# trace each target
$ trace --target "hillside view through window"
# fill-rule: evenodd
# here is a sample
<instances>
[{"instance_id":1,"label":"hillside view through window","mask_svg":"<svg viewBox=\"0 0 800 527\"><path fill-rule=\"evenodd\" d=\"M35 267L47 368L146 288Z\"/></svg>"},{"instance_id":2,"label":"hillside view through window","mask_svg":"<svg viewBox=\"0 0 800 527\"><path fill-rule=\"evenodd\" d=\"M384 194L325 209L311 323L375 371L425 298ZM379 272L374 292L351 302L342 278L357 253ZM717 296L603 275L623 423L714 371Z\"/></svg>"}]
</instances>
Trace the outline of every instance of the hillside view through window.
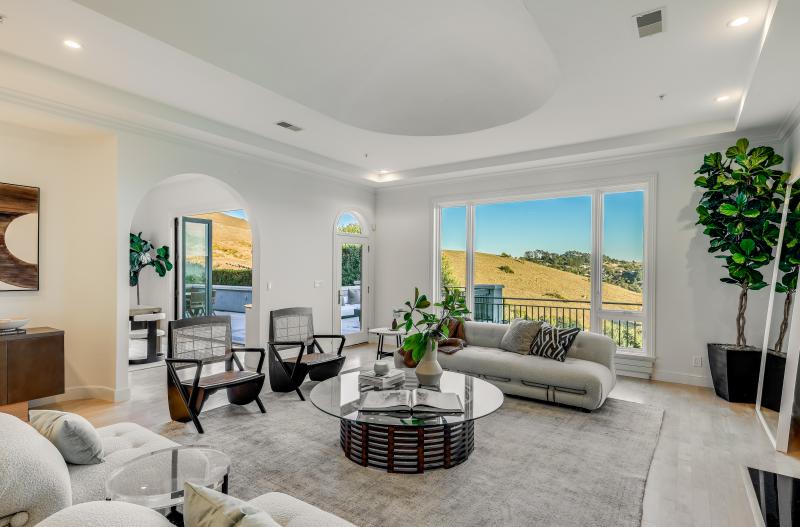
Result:
<instances>
[{"instance_id":1,"label":"hillside view through window","mask_svg":"<svg viewBox=\"0 0 800 527\"><path fill-rule=\"evenodd\" d=\"M596 329L614 338L621 347L639 350L643 347L643 321L640 315L643 309L644 250L644 191L603 193L545 199L477 204L473 206L473 232L472 275L473 316L476 320L506 323L515 318L541 319L563 327L576 326L589 330ZM440 285L467 289L467 205L441 208L440 234L441 260ZM593 308L592 299L593 239L592 220L594 199L602 200L602 246L602 259L597 266L602 277L602 303Z\"/></svg>"}]
</instances>

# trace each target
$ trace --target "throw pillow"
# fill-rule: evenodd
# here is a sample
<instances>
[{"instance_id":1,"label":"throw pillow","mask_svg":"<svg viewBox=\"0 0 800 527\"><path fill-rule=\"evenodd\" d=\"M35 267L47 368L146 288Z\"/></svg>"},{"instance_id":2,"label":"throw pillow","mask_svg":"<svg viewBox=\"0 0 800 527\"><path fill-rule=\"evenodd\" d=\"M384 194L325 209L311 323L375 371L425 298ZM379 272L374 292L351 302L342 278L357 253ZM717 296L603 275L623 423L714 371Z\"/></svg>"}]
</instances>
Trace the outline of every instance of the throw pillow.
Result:
<instances>
[{"instance_id":1,"label":"throw pillow","mask_svg":"<svg viewBox=\"0 0 800 527\"><path fill-rule=\"evenodd\" d=\"M184 487L184 494L183 517L185 527L280 527L278 523L267 513L238 499L208 488L185 482Z\"/></svg>"},{"instance_id":2,"label":"throw pillow","mask_svg":"<svg viewBox=\"0 0 800 527\"><path fill-rule=\"evenodd\" d=\"M530 354L545 357L563 362L566 358L567 353L575 339L581 330L578 328L555 328L545 323L536 337L533 341L530 348Z\"/></svg>"},{"instance_id":3,"label":"throw pillow","mask_svg":"<svg viewBox=\"0 0 800 527\"><path fill-rule=\"evenodd\" d=\"M97 464L103 461L104 453L102 441L94 427L84 418L76 414L51 410L31 410L29 414L31 425L42 435L55 445L67 463L79 465Z\"/></svg>"},{"instance_id":4,"label":"throw pillow","mask_svg":"<svg viewBox=\"0 0 800 527\"><path fill-rule=\"evenodd\" d=\"M524 355L530 354L532 343L539 333L542 327L542 322L523 319L513 319L500 343L500 348L506 351L513 352Z\"/></svg>"}]
</instances>

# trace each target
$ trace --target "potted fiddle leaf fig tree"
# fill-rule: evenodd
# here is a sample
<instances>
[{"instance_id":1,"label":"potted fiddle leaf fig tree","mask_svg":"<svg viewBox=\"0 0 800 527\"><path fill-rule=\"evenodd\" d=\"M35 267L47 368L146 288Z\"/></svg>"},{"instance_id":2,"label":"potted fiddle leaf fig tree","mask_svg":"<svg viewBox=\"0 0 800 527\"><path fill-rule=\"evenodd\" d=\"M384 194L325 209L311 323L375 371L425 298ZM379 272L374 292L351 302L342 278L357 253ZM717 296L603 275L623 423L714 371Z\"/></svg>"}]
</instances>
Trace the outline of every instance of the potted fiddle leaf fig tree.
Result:
<instances>
[{"instance_id":1,"label":"potted fiddle leaf fig tree","mask_svg":"<svg viewBox=\"0 0 800 527\"><path fill-rule=\"evenodd\" d=\"M437 359L437 341L449 336L448 322L453 319L462 321L469 311L466 307L463 293L459 290L443 287L444 293L442 301L433 305L434 310L428 310L432 305L425 294L419 294L419 289L415 288L413 301L405 302L406 309L401 310L403 319L401 326L407 334L403 344L403 350L412 355L413 361L417 363L415 371L420 385L433 386L438 385L443 371Z\"/></svg>"},{"instance_id":2,"label":"potted fiddle leaf fig tree","mask_svg":"<svg viewBox=\"0 0 800 527\"><path fill-rule=\"evenodd\" d=\"M152 266L156 272L160 277L164 277L168 271L173 270L173 265L169 260L169 248L165 245L156 249L149 241L143 239L140 232L137 234L130 233L130 242L129 261L130 265L129 282L131 287L136 287L137 300L137 304L140 304L139 278L142 270L147 267Z\"/></svg>"},{"instance_id":3,"label":"potted fiddle leaf fig tree","mask_svg":"<svg viewBox=\"0 0 800 527\"><path fill-rule=\"evenodd\" d=\"M746 314L749 292L764 289L767 285L760 269L769 264L773 257L773 248L778 244L779 228L775 221L780 207L787 177L783 171L774 168L784 161L771 147L761 146L750 149L748 139L740 139L723 154L718 152L707 154L702 165L696 172L695 185L704 190L697 209L698 223L709 237L709 253L717 253L715 257L723 260L726 273L721 282L739 287L738 304L736 315L736 344L708 343L708 356L713 382L717 395L731 402L755 402L757 389L761 349L746 344Z\"/></svg>"}]
</instances>

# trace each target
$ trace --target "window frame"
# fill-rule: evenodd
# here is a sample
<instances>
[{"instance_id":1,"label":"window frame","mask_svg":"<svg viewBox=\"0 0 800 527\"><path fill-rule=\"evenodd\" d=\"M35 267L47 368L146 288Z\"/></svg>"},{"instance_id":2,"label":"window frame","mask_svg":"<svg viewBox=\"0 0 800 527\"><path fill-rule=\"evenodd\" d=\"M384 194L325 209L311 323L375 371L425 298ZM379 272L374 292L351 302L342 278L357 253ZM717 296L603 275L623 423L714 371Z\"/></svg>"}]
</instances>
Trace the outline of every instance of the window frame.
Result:
<instances>
[{"instance_id":1,"label":"window frame","mask_svg":"<svg viewBox=\"0 0 800 527\"><path fill-rule=\"evenodd\" d=\"M643 322L642 350L619 348L618 353L655 358L655 309L654 300L656 265L655 255L656 217L656 191L657 173L631 177L579 182L573 184L540 186L536 189L527 188L511 189L490 194L471 194L436 198L432 200L433 224L431 271L433 296L437 301L441 300L440 283L441 257L441 238L442 208L466 206L466 244L466 275L465 280L467 305L474 309L474 267L475 207L479 205L584 196L590 196L592 211L591 231L592 271L590 308L591 332L600 333L602 320L634 320ZM602 309L602 262L604 207L604 194L643 191L643 254L642 309L638 311Z\"/></svg>"}]
</instances>

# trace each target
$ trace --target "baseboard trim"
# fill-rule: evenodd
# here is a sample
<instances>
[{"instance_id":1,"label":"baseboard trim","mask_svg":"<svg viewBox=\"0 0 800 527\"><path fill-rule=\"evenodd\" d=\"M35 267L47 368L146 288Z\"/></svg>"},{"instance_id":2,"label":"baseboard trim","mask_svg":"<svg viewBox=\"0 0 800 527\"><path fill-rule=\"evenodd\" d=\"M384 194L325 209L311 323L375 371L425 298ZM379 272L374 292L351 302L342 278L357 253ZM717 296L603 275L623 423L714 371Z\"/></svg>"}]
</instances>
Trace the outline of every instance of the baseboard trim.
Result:
<instances>
[{"instance_id":1,"label":"baseboard trim","mask_svg":"<svg viewBox=\"0 0 800 527\"><path fill-rule=\"evenodd\" d=\"M681 372L669 371L656 369L653 375L653 380L676 383L704 387L714 387L711 379L705 375L689 374Z\"/></svg>"},{"instance_id":2,"label":"baseboard trim","mask_svg":"<svg viewBox=\"0 0 800 527\"><path fill-rule=\"evenodd\" d=\"M78 386L67 388L63 394L30 401L30 407L37 407L49 404L74 400L87 399L97 399L115 402L125 401L130 399L130 389L126 388L116 390L112 388L104 386Z\"/></svg>"}]
</instances>

